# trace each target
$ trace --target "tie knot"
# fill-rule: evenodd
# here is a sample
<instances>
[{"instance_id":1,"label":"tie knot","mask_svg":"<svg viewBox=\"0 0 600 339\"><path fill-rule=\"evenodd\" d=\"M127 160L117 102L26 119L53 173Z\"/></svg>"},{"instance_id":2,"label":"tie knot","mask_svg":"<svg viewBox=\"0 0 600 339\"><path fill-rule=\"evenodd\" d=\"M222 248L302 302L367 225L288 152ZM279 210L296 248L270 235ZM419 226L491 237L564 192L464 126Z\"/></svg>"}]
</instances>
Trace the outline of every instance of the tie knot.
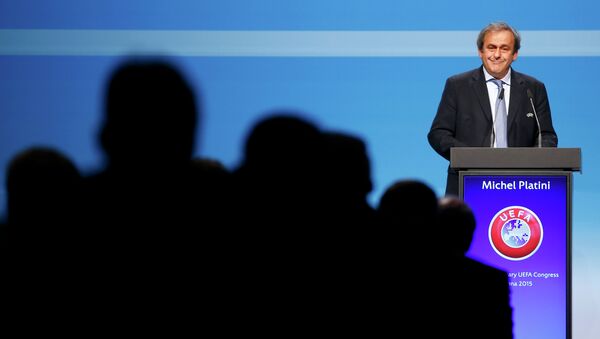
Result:
<instances>
[{"instance_id":1,"label":"tie knot","mask_svg":"<svg viewBox=\"0 0 600 339\"><path fill-rule=\"evenodd\" d=\"M504 82L502 80L496 79L491 79L490 81L497 85L498 88L501 89L503 85Z\"/></svg>"}]
</instances>

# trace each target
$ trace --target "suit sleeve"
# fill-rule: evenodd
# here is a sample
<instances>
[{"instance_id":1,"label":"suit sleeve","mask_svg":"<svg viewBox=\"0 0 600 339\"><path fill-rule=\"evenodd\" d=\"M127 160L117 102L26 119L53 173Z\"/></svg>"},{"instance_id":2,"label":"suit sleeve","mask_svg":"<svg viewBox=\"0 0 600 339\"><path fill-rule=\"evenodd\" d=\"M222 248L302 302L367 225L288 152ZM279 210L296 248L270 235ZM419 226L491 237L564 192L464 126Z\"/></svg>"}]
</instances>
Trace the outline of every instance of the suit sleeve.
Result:
<instances>
[{"instance_id":1,"label":"suit sleeve","mask_svg":"<svg viewBox=\"0 0 600 339\"><path fill-rule=\"evenodd\" d=\"M468 145L461 142L456 139L457 107L457 95L456 87L452 81L449 78L446 82L438 108L436 115L432 123L428 136L429 143L434 150L443 157L448 160L450 160L450 149L453 147L463 147Z\"/></svg>"},{"instance_id":2,"label":"suit sleeve","mask_svg":"<svg viewBox=\"0 0 600 339\"><path fill-rule=\"evenodd\" d=\"M535 104L540 125L541 132L542 136L542 147L557 147L558 143L558 138L553 126L549 102L546 89L543 83L539 83L536 87L536 93L534 93L535 100Z\"/></svg>"}]
</instances>

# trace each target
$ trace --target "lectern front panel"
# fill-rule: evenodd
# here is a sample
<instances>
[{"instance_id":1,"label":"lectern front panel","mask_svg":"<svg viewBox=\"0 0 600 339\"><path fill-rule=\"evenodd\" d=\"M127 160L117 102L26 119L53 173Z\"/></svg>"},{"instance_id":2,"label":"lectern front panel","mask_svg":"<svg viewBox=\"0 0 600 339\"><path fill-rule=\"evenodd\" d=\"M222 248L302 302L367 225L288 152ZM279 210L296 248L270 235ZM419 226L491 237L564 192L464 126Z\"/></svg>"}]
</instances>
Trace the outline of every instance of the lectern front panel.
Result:
<instances>
[{"instance_id":1,"label":"lectern front panel","mask_svg":"<svg viewBox=\"0 0 600 339\"><path fill-rule=\"evenodd\" d=\"M509 272L515 339L543 338L548 339L570 339L570 173L560 172L541 173L506 171L487 172L483 171L466 171L460 173L461 196L474 211L477 223L475 234L468 256Z\"/></svg>"}]
</instances>

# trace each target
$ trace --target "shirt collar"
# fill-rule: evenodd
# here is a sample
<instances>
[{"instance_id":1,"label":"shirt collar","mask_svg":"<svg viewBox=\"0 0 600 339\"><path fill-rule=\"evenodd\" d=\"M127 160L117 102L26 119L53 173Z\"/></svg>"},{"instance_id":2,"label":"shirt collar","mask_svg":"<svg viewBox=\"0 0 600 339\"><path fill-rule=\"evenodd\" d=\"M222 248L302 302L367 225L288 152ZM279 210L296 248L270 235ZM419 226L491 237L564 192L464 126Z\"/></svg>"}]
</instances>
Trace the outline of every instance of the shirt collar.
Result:
<instances>
[{"instance_id":1,"label":"shirt collar","mask_svg":"<svg viewBox=\"0 0 600 339\"><path fill-rule=\"evenodd\" d=\"M503 79L499 79L501 80L506 84L510 86L511 82L511 77L512 69L511 67ZM484 76L487 83L489 81L496 78L489 74L485 68L486 67L481 67L483 68Z\"/></svg>"}]
</instances>

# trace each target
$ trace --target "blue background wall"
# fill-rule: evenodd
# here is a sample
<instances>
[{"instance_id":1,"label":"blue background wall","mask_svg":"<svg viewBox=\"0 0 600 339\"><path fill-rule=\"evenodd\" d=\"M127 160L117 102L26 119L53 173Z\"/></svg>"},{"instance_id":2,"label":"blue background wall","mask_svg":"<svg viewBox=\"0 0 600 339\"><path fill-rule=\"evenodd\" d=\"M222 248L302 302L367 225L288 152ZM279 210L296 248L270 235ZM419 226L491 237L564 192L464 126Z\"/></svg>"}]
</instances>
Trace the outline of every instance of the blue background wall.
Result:
<instances>
[{"instance_id":1,"label":"blue background wall","mask_svg":"<svg viewBox=\"0 0 600 339\"><path fill-rule=\"evenodd\" d=\"M98 168L104 161L95 141L102 115L103 87L109 72L122 57L123 52L167 55L181 66L201 97L203 113L196 154L217 158L232 169L239 163L245 136L256 119L278 108L298 111L324 128L351 132L363 137L369 146L375 187L370 199L375 204L384 189L396 179L409 177L422 179L432 185L438 194L444 194L446 162L431 149L425 139L447 76L480 66L474 41L480 28L491 21L504 20L518 28L523 35L522 50L513 68L541 79L547 86L560 147L582 147L583 174L575 174L573 224L573 304L574 338L600 338L600 208L600 143L597 132L600 121L600 112L596 103L600 72L600 3L592 1L504 1L499 9L491 2L430 0L418 2L317 0L289 1L194 1L190 0L168 1L0 1L0 6L0 177L4 178L7 163L18 150L37 144L53 145L71 157L84 172ZM204 45L194 38L194 33L216 34L226 31L219 43ZM245 31L263 38L274 32L282 34L248 46ZM4 186L0 192L0 216L5 213L6 196ZM353 39L356 32L367 34L365 39ZM406 34L399 39L382 31Z\"/></svg>"}]
</instances>

